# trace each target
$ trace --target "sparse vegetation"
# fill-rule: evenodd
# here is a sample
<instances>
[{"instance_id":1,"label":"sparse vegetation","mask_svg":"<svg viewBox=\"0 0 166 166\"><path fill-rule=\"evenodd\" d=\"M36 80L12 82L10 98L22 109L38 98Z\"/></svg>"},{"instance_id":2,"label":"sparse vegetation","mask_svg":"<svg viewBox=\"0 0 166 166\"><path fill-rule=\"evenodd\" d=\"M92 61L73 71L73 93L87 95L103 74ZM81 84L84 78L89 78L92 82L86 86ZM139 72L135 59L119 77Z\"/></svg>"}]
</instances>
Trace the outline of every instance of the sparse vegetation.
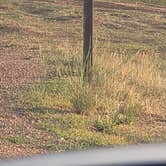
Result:
<instances>
[{"instance_id":1,"label":"sparse vegetation","mask_svg":"<svg viewBox=\"0 0 166 166\"><path fill-rule=\"evenodd\" d=\"M166 5L166 1L164 0L135 0L135 2L142 2L150 4L154 4L161 5L165 6Z\"/></svg>"},{"instance_id":2,"label":"sparse vegetation","mask_svg":"<svg viewBox=\"0 0 166 166\"><path fill-rule=\"evenodd\" d=\"M83 84L82 77L82 22L81 18L82 12L81 7L77 2L72 1L67 5L62 1L58 0L55 4L53 1L38 1L16 0L14 3L10 1L0 1L0 36L0 51L5 49L0 56L2 64L0 62L0 99L2 93L4 113L7 106L14 111L11 119L23 118L23 122L19 119L16 123L27 123L19 128L11 123L19 132L14 132L9 135L0 135L0 143L4 144L23 145L46 151L61 151L68 150L85 149L93 147L156 142L166 140L166 130L165 126L166 118L165 106L166 90L165 78L166 69L165 60L166 30L165 26L166 18L163 13L156 13L149 10L147 4L142 3L143 7L141 10L127 10L129 0L125 1L126 8L120 10L115 7L107 8L110 2L116 3L116 1L106 0L101 0L97 1L95 11L94 62L92 86ZM159 5L165 5L164 1L145 1L151 4L152 3L155 10L159 10ZM28 130L28 138L26 131L26 127ZM135 2L146 2L139 0ZM156 8L154 4L158 4Z\"/></svg>"}]
</instances>

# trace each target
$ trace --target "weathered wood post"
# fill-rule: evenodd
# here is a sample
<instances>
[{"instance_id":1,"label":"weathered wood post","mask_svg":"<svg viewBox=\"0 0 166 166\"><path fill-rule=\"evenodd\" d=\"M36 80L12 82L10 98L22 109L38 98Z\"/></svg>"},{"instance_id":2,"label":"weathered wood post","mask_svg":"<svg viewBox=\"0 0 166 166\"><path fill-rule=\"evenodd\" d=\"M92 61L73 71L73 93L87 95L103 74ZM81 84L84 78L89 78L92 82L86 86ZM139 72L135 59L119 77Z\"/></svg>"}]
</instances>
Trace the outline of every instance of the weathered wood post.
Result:
<instances>
[{"instance_id":1,"label":"weathered wood post","mask_svg":"<svg viewBox=\"0 0 166 166\"><path fill-rule=\"evenodd\" d=\"M84 0L84 16L83 31L83 35L84 39L83 44L83 78L84 82L88 83L90 84L92 80L92 74L93 56L93 24L93 0Z\"/></svg>"}]
</instances>

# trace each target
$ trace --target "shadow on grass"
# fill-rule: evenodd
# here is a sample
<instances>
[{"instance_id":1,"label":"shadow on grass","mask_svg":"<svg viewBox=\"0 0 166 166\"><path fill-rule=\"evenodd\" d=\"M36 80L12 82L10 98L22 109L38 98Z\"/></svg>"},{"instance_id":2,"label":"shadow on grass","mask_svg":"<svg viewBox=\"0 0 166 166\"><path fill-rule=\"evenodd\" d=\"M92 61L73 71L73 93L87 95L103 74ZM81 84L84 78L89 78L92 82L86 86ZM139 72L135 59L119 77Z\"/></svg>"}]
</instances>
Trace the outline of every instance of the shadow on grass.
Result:
<instances>
[{"instance_id":1,"label":"shadow on grass","mask_svg":"<svg viewBox=\"0 0 166 166\"><path fill-rule=\"evenodd\" d=\"M11 26L5 25L0 25L0 33L11 33L16 32L17 33L21 31L21 30L23 30L18 27Z\"/></svg>"},{"instance_id":2,"label":"shadow on grass","mask_svg":"<svg viewBox=\"0 0 166 166\"><path fill-rule=\"evenodd\" d=\"M35 114L35 112L42 113L59 113L63 114L74 113L74 111L69 110L65 109L61 108L63 109L58 108L60 109L56 108L44 107L37 107L27 108L21 107L23 108L19 107L16 107L18 108L14 108L14 112L15 111L18 113L30 112L34 112Z\"/></svg>"},{"instance_id":3,"label":"shadow on grass","mask_svg":"<svg viewBox=\"0 0 166 166\"><path fill-rule=\"evenodd\" d=\"M62 20L62 22L66 21L70 21L77 20L81 19L81 16L60 16L58 17L48 17L48 20L51 21L56 21L61 22Z\"/></svg>"}]
</instances>

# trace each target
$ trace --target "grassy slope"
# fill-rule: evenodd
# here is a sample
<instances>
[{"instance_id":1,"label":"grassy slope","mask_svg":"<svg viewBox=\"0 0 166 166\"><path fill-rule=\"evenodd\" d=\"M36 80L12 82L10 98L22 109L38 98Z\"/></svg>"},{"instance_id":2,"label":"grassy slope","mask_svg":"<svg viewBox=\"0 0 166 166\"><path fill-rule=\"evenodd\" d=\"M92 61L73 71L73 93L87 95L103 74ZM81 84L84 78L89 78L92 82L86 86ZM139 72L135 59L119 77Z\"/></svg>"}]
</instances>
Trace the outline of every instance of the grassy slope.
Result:
<instances>
[{"instance_id":1,"label":"grassy slope","mask_svg":"<svg viewBox=\"0 0 166 166\"><path fill-rule=\"evenodd\" d=\"M166 5L166 1L164 0L135 0L135 2L142 2L150 4L154 4L164 6ZM133 2L132 0L131 2Z\"/></svg>"},{"instance_id":2,"label":"grassy slope","mask_svg":"<svg viewBox=\"0 0 166 166\"><path fill-rule=\"evenodd\" d=\"M52 137L43 143L43 138L39 139L42 143L35 143L37 138L33 139L33 134L26 138L20 138L20 134L14 134L11 136L0 136L2 142L9 142L16 145L23 144L34 147L38 149L51 150L61 150L82 149L97 146L101 146L155 142L166 140L166 133L165 122L166 118L165 107L166 88L164 83L166 74L166 61L165 56L166 46L166 19L164 14L156 14L153 12L145 12L117 9L109 9L104 6L96 4L95 13L94 60L95 66L93 88L86 87L82 88L81 71L80 67L81 65L82 26L81 19L82 13L79 4L70 2L68 5L59 0L57 3L40 1L17 0L14 2L4 0L0 2L0 29L1 36L0 47L5 50L5 54L1 54L1 58L5 61L13 60L31 64L35 63L43 67L38 71L42 74L42 78L32 84L8 90L8 94L12 94L16 100L13 107L18 111L25 111L30 112L30 116L33 121L33 127L39 130L51 133ZM115 112L117 112L119 103L123 103L125 112L117 116ZM36 67L32 68L27 67L24 72L36 73ZM11 81L7 79L8 82L23 84L21 80L17 81L13 76ZM19 79L25 79L25 76L17 74ZM85 115L75 114L82 111ZM38 77L33 74L28 77ZM5 87L0 88L4 91ZM15 51L16 55L12 56Z\"/></svg>"}]
</instances>

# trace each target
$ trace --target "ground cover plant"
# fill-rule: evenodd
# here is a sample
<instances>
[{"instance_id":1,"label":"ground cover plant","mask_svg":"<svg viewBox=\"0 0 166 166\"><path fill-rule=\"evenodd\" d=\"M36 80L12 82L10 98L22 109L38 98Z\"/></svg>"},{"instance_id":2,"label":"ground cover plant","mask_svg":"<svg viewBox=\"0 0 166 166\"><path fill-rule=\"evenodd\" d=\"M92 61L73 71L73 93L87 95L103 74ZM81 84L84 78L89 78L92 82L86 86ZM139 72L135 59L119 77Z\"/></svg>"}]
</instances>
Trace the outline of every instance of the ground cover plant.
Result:
<instances>
[{"instance_id":1,"label":"ground cover plant","mask_svg":"<svg viewBox=\"0 0 166 166\"><path fill-rule=\"evenodd\" d=\"M3 158L24 156L28 156L55 151L60 151L84 149L95 147L115 146L133 144L162 142L166 141L166 107L165 103L166 99L166 57L165 53L166 49L166 10L164 1L137 1L123 0L119 1L105 0L95 0L94 37L94 55L93 78L91 85L84 84L82 80L82 1L67 0L47 1L40 0L36 1L20 0L11 1L1 0L0 5L0 105L0 156Z\"/></svg>"}]
</instances>

